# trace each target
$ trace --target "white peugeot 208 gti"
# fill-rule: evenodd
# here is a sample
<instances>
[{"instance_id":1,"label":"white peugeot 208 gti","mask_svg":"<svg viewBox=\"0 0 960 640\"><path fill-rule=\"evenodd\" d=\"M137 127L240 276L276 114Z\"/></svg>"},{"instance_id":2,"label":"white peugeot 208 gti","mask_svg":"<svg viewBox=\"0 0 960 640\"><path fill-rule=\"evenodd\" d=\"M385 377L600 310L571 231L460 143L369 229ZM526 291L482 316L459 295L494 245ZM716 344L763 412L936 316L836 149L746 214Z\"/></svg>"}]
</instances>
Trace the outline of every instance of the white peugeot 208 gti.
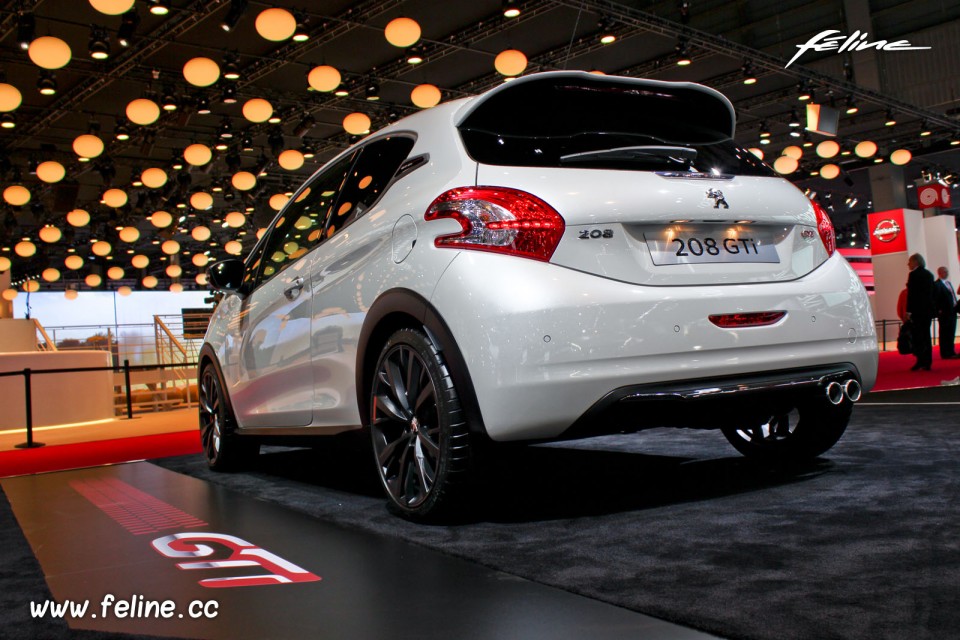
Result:
<instances>
[{"instance_id":1,"label":"white peugeot 208 gti","mask_svg":"<svg viewBox=\"0 0 960 640\"><path fill-rule=\"evenodd\" d=\"M523 77L472 98L453 101L402 119L345 150L315 173L290 199L245 260L220 261L209 270L209 282L221 295L199 357L200 425L205 456L213 469L227 469L247 461L263 443L368 428L382 485L396 511L413 519L434 515L457 503L480 442L558 440L666 426L719 429L745 455L773 461L813 458L833 447L847 426L853 403L874 385L878 361L876 336L868 298L856 275L836 250L833 226L826 212L733 141L735 114L727 98L702 85L555 71Z\"/></svg>"}]
</instances>

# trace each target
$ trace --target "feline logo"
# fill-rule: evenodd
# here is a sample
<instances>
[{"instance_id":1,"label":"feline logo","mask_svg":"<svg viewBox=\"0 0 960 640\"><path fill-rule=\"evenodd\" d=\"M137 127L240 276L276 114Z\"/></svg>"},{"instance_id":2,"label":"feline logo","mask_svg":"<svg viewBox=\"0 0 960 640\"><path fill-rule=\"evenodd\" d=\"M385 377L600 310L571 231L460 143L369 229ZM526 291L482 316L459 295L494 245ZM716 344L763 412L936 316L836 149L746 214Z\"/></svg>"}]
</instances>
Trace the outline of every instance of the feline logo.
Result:
<instances>
[{"instance_id":1,"label":"feline logo","mask_svg":"<svg viewBox=\"0 0 960 640\"><path fill-rule=\"evenodd\" d=\"M868 33L857 30L851 35L831 35L841 33L837 30L824 30L811 38L804 44L796 45L799 50L784 67L787 68L808 50L825 51L836 49L838 53L857 51L872 48L885 51L919 50L932 48L925 46L912 46L909 41L901 40L890 42L886 40L879 40L875 42L868 42Z\"/></svg>"}]
</instances>

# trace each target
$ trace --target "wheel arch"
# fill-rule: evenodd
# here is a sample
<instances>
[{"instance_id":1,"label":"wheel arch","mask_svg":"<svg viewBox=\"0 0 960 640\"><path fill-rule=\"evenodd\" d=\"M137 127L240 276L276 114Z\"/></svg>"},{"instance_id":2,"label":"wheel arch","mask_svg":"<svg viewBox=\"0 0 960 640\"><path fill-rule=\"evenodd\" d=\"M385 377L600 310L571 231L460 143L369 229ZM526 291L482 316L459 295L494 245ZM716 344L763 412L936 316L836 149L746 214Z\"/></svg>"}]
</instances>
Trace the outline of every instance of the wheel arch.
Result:
<instances>
[{"instance_id":1,"label":"wheel arch","mask_svg":"<svg viewBox=\"0 0 960 640\"><path fill-rule=\"evenodd\" d=\"M372 375L383 346L394 332L403 328L422 329L441 354L457 389L471 432L486 433L471 377L465 361L452 333L436 309L423 297L412 291L404 289L392 289L382 294L368 310L358 341L356 372L356 384L358 409L362 424L369 425L370 418L367 399L371 390Z\"/></svg>"},{"instance_id":2,"label":"wheel arch","mask_svg":"<svg viewBox=\"0 0 960 640\"><path fill-rule=\"evenodd\" d=\"M225 400L229 413L237 427L239 427L227 384L222 371L218 358L214 349L209 343L205 343L201 348L198 354L197 365L198 394L201 381L201 374L204 368L207 363L212 366L220 384L224 400Z\"/></svg>"}]
</instances>

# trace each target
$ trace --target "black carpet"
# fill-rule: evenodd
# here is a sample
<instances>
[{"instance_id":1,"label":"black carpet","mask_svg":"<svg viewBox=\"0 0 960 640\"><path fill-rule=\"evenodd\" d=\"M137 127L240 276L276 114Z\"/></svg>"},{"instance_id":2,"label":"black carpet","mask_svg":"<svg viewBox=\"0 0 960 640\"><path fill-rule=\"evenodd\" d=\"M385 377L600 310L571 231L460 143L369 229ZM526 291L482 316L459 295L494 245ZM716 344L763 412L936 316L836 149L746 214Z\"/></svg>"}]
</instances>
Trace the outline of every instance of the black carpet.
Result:
<instances>
[{"instance_id":1,"label":"black carpet","mask_svg":"<svg viewBox=\"0 0 960 640\"><path fill-rule=\"evenodd\" d=\"M719 433L663 430L546 446L511 448L493 458L471 519L441 526L415 525L388 514L369 460L360 448L334 444L315 450L270 449L252 471L235 474L212 474L197 457L165 459L161 465L312 514L327 521L408 540L523 577L727 637L757 639L960 638L960 511L958 507L960 435L960 406L915 407L864 405L857 409L847 435L826 456L806 466L776 470L755 466L740 458Z\"/></svg>"}]
</instances>

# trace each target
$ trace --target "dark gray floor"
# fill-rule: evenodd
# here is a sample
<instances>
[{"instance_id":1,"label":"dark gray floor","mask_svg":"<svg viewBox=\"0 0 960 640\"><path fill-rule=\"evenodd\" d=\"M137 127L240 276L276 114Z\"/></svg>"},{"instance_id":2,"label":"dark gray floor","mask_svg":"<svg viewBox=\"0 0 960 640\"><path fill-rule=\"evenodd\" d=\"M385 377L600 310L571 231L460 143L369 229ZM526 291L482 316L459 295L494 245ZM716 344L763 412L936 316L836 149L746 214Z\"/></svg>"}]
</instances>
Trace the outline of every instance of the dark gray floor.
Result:
<instances>
[{"instance_id":1,"label":"dark gray floor","mask_svg":"<svg viewBox=\"0 0 960 640\"><path fill-rule=\"evenodd\" d=\"M902 394L877 394L857 409L847 435L826 456L807 466L777 470L753 466L738 456L719 433L663 430L511 451L498 458L468 520L441 526L422 526L403 521L388 513L365 456L333 444L317 450L276 450L262 457L254 471L234 475L212 474L195 458L169 459L162 465L351 528L403 539L535 581L727 637L778 640L794 638L933 639L960 637L960 540L958 451L960 438L960 387ZM915 406L905 403L929 399L941 404Z\"/></svg>"},{"instance_id":2,"label":"dark gray floor","mask_svg":"<svg viewBox=\"0 0 960 640\"><path fill-rule=\"evenodd\" d=\"M343 529L288 509L146 463L129 464L3 479L0 483L39 562L52 596L37 588L36 573L27 593L17 589L1 601L0 634L4 637L64 637L69 633L48 615L37 621L26 614L32 600L36 606L51 597L58 603L89 603L68 620L70 629L226 640L315 637L336 640L448 640L495 640L520 636L530 640L633 639L709 640L712 636L468 562L391 537ZM168 601L171 610L162 617L143 604ZM129 610L112 606L117 601L133 603Z\"/></svg>"}]
</instances>

